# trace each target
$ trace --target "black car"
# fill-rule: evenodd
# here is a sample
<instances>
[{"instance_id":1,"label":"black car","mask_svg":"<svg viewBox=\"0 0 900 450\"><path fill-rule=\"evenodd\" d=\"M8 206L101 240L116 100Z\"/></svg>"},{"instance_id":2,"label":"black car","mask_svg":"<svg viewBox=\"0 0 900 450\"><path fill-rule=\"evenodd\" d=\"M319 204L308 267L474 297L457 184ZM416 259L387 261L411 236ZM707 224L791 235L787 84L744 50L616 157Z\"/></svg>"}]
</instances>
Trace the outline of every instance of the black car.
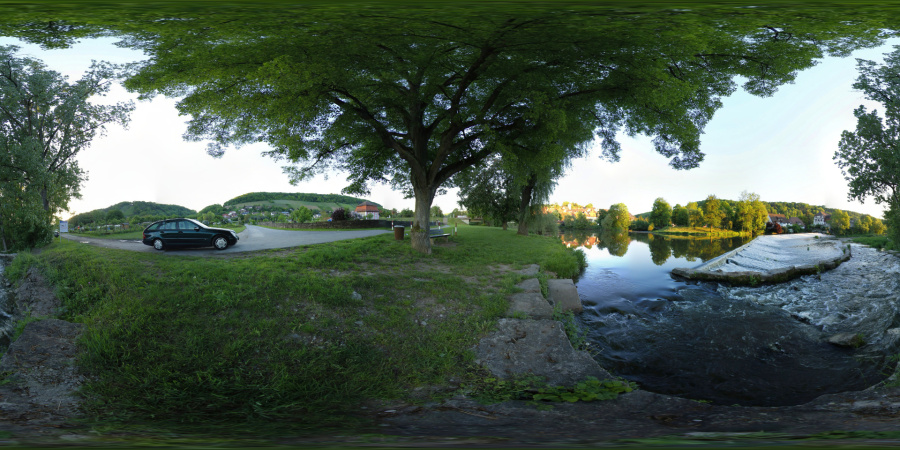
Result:
<instances>
[{"instance_id":1,"label":"black car","mask_svg":"<svg viewBox=\"0 0 900 450\"><path fill-rule=\"evenodd\" d=\"M148 226L143 232L143 243L152 246L158 250L163 250L168 247L203 247L212 246L221 251L231 245L235 245L239 239L234 231L221 228L211 228L196 220L180 218L158 221Z\"/></svg>"}]
</instances>

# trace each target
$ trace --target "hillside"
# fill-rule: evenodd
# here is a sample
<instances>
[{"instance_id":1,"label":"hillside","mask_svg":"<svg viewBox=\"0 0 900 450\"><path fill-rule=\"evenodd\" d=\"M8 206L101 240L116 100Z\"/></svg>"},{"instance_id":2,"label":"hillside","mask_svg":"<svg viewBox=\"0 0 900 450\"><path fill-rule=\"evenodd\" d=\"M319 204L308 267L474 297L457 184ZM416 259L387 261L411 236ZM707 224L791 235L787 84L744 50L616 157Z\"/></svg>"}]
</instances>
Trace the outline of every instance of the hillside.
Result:
<instances>
[{"instance_id":1,"label":"hillside","mask_svg":"<svg viewBox=\"0 0 900 450\"><path fill-rule=\"evenodd\" d=\"M106 208L99 209L84 213L74 215L69 220L70 226L76 226L96 222L104 222L111 211L121 211L124 221L136 216L142 217L146 220L152 220L152 218L173 217L181 217L195 215L196 211L190 209L179 205L161 204L152 202L138 201L133 201L129 202L121 202Z\"/></svg>"},{"instance_id":2,"label":"hillside","mask_svg":"<svg viewBox=\"0 0 900 450\"><path fill-rule=\"evenodd\" d=\"M265 208L270 207L289 209L296 209L302 206L314 211L332 211L337 208L352 210L366 199L362 199L343 195L331 194L296 193L255 192L239 196L225 202L222 207L222 212L256 206ZM381 204L371 202L381 208Z\"/></svg>"},{"instance_id":3,"label":"hillside","mask_svg":"<svg viewBox=\"0 0 900 450\"><path fill-rule=\"evenodd\" d=\"M332 194L296 193L259 192L252 192L235 197L223 203L223 207L236 207L251 204L258 204L261 202L274 202L278 201L308 203L315 204L333 204L350 205L355 206L366 200L344 195ZM382 205L373 202L380 207Z\"/></svg>"}]
</instances>

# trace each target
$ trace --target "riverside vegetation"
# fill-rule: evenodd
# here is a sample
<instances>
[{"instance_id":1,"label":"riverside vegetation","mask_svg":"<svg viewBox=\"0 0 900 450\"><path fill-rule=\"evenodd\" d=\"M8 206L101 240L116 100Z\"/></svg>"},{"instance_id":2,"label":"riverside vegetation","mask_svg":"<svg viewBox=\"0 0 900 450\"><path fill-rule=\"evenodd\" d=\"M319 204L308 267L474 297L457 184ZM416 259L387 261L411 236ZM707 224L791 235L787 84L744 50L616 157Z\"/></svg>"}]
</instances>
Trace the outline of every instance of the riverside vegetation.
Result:
<instances>
[{"instance_id":1,"label":"riverside vegetation","mask_svg":"<svg viewBox=\"0 0 900 450\"><path fill-rule=\"evenodd\" d=\"M477 385L488 375L474 363L470 350L508 309L506 297L524 277L510 270L532 262L565 278L579 273L584 260L551 237L518 235L493 228L461 226L450 244L436 247L429 258L387 235L284 250L225 255L209 258L130 252L83 245L73 241L56 241L39 252L21 253L7 269L7 277L18 281L30 267L38 267L56 287L63 306L60 318L85 324L78 363L90 381L83 387L84 409L95 426L119 429L123 426L170 430L188 427L219 433L252 431L255 436L270 431L362 426L367 423L364 406L380 401L424 402L450 394L461 386Z\"/></svg>"}]
</instances>

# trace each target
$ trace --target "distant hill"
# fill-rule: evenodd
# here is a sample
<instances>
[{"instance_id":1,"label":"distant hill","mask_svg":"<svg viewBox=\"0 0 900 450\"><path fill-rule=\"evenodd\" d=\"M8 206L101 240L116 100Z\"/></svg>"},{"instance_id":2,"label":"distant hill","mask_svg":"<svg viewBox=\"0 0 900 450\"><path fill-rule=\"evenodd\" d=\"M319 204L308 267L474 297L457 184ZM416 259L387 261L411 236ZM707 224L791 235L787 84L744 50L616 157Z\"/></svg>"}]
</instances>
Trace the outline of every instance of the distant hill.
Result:
<instances>
[{"instance_id":1,"label":"distant hill","mask_svg":"<svg viewBox=\"0 0 900 450\"><path fill-rule=\"evenodd\" d=\"M296 193L254 192L241 195L225 202L222 206L227 209L235 209L250 206L281 206L294 209L303 206L313 210L333 209L337 207L354 208L359 204L366 200L349 196L334 194ZM372 202L381 208L380 204Z\"/></svg>"},{"instance_id":2,"label":"distant hill","mask_svg":"<svg viewBox=\"0 0 900 450\"><path fill-rule=\"evenodd\" d=\"M121 202L106 208L99 209L84 213L74 215L68 220L71 227L97 222L106 222L105 218L108 216L111 211L121 211L124 222L130 221L132 217L139 216L148 221L168 217L182 217L195 215L196 211L178 205L160 204L152 202L138 201L133 201L129 202Z\"/></svg>"}]
</instances>

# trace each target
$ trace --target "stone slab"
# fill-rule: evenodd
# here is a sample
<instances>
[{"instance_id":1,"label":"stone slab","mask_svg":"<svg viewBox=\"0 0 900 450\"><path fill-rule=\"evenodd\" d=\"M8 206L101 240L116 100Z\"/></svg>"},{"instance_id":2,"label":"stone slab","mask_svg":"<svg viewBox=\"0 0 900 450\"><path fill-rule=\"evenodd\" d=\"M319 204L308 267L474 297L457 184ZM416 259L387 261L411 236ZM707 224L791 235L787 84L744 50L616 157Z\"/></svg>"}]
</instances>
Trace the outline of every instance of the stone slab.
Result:
<instances>
[{"instance_id":1,"label":"stone slab","mask_svg":"<svg viewBox=\"0 0 900 450\"><path fill-rule=\"evenodd\" d=\"M496 376L503 378L528 375L537 375L545 378L548 384L570 386L591 376L601 379L615 378L600 366L587 352L575 350L571 345L564 331L561 323L551 320L500 319L497 330L482 339L475 349L476 361Z\"/></svg>"},{"instance_id":2,"label":"stone slab","mask_svg":"<svg viewBox=\"0 0 900 450\"><path fill-rule=\"evenodd\" d=\"M516 285L516 287L522 289L525 293L534 292L540 293L541 291L540 281L536 278L530 278L523 281Z\"/></svg>"},{"instance_id":3,"label":"stone slab","mask_svg":"<svg viewBox=\"0 0 900 450\"><path fill-rule=\"evenodd\" d=\"M552 279L548 281L548 299L550 303L554 308L558 308L561 312L571 311L578 313L583 312L583 307L573 280L569 279Z\"/></svg>"},{"instance_id":4,"label":"stone slab","mask_svg":"<svg viewBox=\"0 0 900 450\"><path fill-rule=\"evenodd\" d=\"M553 308L544 298L540 292L525 292L513 294L509 297L510 301L510 307L507 314L509 316L517 316L523 314L530 318L537 319L548 319L552 317L553 312Z\"/></svg>"}]
</instances>

